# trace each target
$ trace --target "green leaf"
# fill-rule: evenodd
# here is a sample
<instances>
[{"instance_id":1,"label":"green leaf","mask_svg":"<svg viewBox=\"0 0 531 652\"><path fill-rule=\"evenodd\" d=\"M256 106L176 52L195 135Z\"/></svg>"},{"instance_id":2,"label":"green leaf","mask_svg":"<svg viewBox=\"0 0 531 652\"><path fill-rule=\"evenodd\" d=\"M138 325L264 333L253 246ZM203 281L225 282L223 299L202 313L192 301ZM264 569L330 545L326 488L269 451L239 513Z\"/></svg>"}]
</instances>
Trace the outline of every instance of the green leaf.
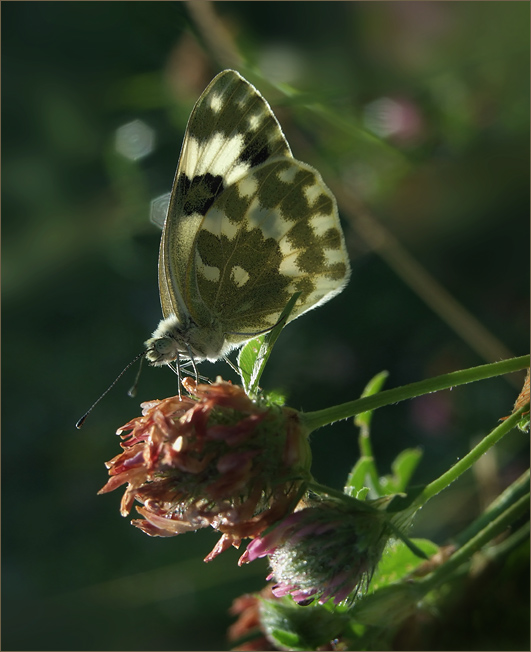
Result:
<instances>
[{"instance_id":1,"label":"green leaf","mask_svg":"<svg viewBox=\"0 0 531 652\"><path fill-rule=\"evenodd\" d=\"M403 541L397 540L391 545L387 547L377 567L372 579L369 591L373 593L384 586L397 582L415 570L424 561L413 553ZM425 539L412 539L412 542L429 557L434 555L438 550L438 546L429 540Z\"/></svg>"},{"instance_id":2,"label":"green leaf","mask_svg":"<svg viewBox=\"0 0 531 652\"><path fill-rule=\"evenodd\" d=\"M269 639L273 641L279 649L298 650L314 650L328 645L330 641L339 636L348 623L348 619L345 614L321 605L300 606L288 597L277 600L260 599L260 606L261 621Z\"/></svg>"},{"instance_id":3,"label":"green leaf","mask_svg":"<svg viewBox=\"0 0 531 652\"><path fill-rule=\"evenodd\" d=\"M369 487L362 487L362 488L358 490L355 497L360 500L366 500L370 490Z\"/></svg>"},{"instance_id":4,"label":"green leaf","mask_svg":"<svg viewBox=\"0 0 531 652\"><path fill-rule=\"evenodd\" d=\"M374 466L374 461L372 457L363 456L356 462L349 475L345 488L345 492L347 495L355 497L359 499L363 499L359 492L365 489L373 489L371 480L372 470Z\"/></svg>"},{"instance_id":5,"label":"green leaf","mask_svg":"<svg viewBox=\"0 0 531 652\"><path fill-rule=\"evenodd\" d=\"M392 473L381 478L381 486L385 494L400 493L405 491L408 484L422 457L422 450L418 449L406 449L400 452L391 465Z\"/></svg>"},{"instance_id":6,"label":"green leaf","mask_svg":"<svg viewBox=\"0 0 531 652\"><path fill-rule=\"evenodd\" d=\"M529 433L530 429L530 417L529 410L527 413L523 414L517 426L519 430L525 433Z\"/></svg>"},{"instance_id":7,"label":"green leaf","mask_svg":"<svg viewBox=\"0 0 531 652\"><path fill-rule=\"evenodd\" d=\"M256 361L264 342L265 334L262 335L247 342L240 351L238 358L238 368L239 372L245 392L249 395Z\"/></svg>"},{"instance_id":8,"label":"green leaf","mask_svg":"<svg viewBox=\"0 0 531 652\"><path fill-rule=\"evenodd\" d=\"M369 593L359 599L350 611L350 615L356 623L381 627L384 622L386 628L394 627L402 622L417 609L418 603L430 589L420 583L412 580L408 577L422 562L403 541L397 541L387 548L373 576L369 589ZM426 539L414 539L411 543L428 558L436 554L439 549L436 544Z\"/></svg>"},{"instance_id":9,"label":"green leaf","mask_svg":"<svg viewBox=\"0 0 531 652\"><path fill-rule=\"evenodd\" d=\"M259 381L272 350L272 349L296 303L302 292L297 292L290 299L281 314L277 323L270 331L251 340L242 348L238 357L238 365L243 387L249 396L256 396L258 391Z\"/></svg>"},{"instance_id":10,"label":"green leaf","mask_svg":"<svg viewBox=\"0 0 531 652\"><path fill-rule=\"evenodd\" d=\"M298 636L287 631L279 629L275 629L269 633L269 637L275 641L276 645L282 649L291 650L304 650L305 646L301 642Z\"/></svg>"}]
</instances>

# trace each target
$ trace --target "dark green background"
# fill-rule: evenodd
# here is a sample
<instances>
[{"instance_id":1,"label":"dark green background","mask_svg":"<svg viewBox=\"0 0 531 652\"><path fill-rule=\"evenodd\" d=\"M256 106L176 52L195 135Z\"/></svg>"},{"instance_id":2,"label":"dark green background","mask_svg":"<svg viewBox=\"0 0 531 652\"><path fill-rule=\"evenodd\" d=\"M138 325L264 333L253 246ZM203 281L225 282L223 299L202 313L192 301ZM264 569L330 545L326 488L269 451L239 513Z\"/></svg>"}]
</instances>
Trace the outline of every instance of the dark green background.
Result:
<instances>
[{"instance_id":1,"label":"dark green background","mask_svg":"<svg viewBox=\"0 0 531 652\"><path fill-rule=\"evenodd\" d=\"M119 452L115 429L139 413L139 401L176 394L176 379L166 370L145 369L136 401L125 396L133 371L106 397L80 433L73 428L77 419L143 345L160 318L157 287L157 257L160 232L149 223L149 200L170 189L185 124L194 100L218 68L192 36L186 2L6 2L2 3L3 429L3 545L2 648L8 650L128 650L223 649L231 599L263 586L266 570L259 562L238 569L234 550L206 565L200 562L218 539L211 530L170 539L150 539L119 516L119 493L98 497L95 492L107 481L103 463ZM336 120L326 121L284 100L278 112L296 156L347 182L369 179L363 199L371 210L430 273L517 356L528 349L529 127L529 3L218 2L214 4L244 56L260 70L270 48L289 47L298 57L300 72L291 82L310 101L321 101ZM330 303L296 321L284 331L262 380L265 389L283 388L292 407L311 410L355 399L371 376L383 369L390 371L389 387L484 362L344 225L354 270L348 289ZM517 390L503 378L383 409L373 418L374 447L382 474L403 447L422 446L425 455L415 481L428 481L444 470L510 411ZM477 514L483 497L469 473L422 513L414 532L442 543ZM384 96L406 98L423 120L421 132L413 142L381 141L363 131L363 107ZM313 434L316 479L340 488L357 456L356 430L345 422ZM134 164L114 152L115 129L139 117L156 131L154 154ZM525 467L528 458L522 436L513 432L501 446L492 491L511 482ZM175 70L200 70L198 85L180 98L174 91ZM251 79L276 106L280 96L256 75ZM227 366L206 364L201 372L233 377ZM481 649L481 642L456 640L457 649ZM491 649L512 649L502 633Z\"/></svg>"}]
</instances>

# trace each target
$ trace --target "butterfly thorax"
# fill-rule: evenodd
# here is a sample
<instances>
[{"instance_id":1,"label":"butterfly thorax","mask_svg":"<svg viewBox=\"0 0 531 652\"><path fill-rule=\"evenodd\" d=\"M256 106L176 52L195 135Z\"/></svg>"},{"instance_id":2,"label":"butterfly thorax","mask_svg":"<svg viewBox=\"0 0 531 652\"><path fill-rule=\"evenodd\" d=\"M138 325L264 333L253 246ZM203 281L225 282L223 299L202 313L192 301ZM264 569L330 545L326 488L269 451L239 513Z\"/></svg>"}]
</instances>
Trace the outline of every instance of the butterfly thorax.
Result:
<instances>
[{"instance_id":1,"label":"butterfly thorax","mask_svg":"<svg viewBox=\"0 0 531 652\"><path fill-rule=\"evenodd\" d=\"M174 314L169 317L161 320L157 328L153 333L151 338L145 342L147 349L146 358L152 365L157 366L163 365L183 357L198 361L204 359L215 361L233 346L226 345L224 333L218 320L213 320L208 327L203 326L199 327L191 318L182 323Z\"/></svg>"}]
</instances>

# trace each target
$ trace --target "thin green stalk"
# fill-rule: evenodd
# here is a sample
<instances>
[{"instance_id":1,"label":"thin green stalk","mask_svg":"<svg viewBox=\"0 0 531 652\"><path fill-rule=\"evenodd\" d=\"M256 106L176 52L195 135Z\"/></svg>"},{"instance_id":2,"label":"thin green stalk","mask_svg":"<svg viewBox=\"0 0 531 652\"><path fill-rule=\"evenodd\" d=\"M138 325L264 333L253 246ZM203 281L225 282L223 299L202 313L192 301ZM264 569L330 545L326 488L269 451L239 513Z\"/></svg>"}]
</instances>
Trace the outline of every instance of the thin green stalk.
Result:
<instances>
[{"instance_id":1,"label":"thin green stalk","mask_svg":"<svg viewBox=\"0 0 531 652\"><path fill-rule=\"evenodd\" d=\"M360 458L350 474L347 486L356 486L351 481L361 469L362 466L366 474L369 478L369 481L377 495L382 495L383 491L381 485L372 448L372 444L370 436L370 427L372 419L372 411L358 414L355 419L355 425L359 427L360 433L359 432L358 442L360 453ZM386 370L375 375L367 384L362 394L362 398L375 395L379 393L389 374Z\"/></svg>"},{"instance_id":2,"label":"thin green stalk","mask_svg":"<svg viewBox=\"0 0 531 652\"><path fill-rule=\"evenodd\" d=\"M471 524L454 538L455 543L460 547L481 530L490 522L501 514L510 505L520 498L529 491L530 470L528 469L489 504L486 510Z\"/></svg>"},{"instance_id":3,"label":"thin green stalk","mask_svg":"<svg viewBox=\"0 0 531 652\"><path fill-rule=\"evenodd\" d=\"M460 548L442 565L423 579L418 581L417 585L422 588L426 592L445 582L452 574L456 572L461 565L469 560L472 555L479 550L495 537L504 532L508 527L529 510L529 492L512 505L502 514L495 519L490 523L481 531Z\"/></svg>"},{"instance_id":4,"label":"thin green stalk","mask_svg":"<svg viewBox=\"0 0 531 652\"><path fill-rule=\"evenodd\" d=\"M411 508L417 509L421 507L430 499L446 488L468 469L488 450L517 425L521 418L522 413L529 408L523 407L513 414L482 439L472 450L438 478L426 486L412 504Z\"/></svg>"},{"instance_id":5,"label":"thin green stalk","mask_svg":"<svg viewBox=\"0 0 531 652\"><path fill-rule=\"evenodd\" d=\"M364 463L368 475L374 489L378 495L382 494L380 479L376 466L376 464L372 449L372 443L370 437L370 431L369 426L366 422L360 423L360 432L358 440L360 452L360 462Z\"/></svg>"},{"instance_id":6,"label":"thin green stalk","mask_svg":"<svg viewBox=\"0 0 531 652\"><path fill-rule=\"evenodd\" d=\"M498 544L490 546L485 550L485 554L488 559L495 561L499 561L505 558L509 554L529 539L530 533L530 523L528 521L512 534Z\"/></svg>"},{"instance_id":7,"label":"thin green stalk","mask_svg":"<svg viewBox=\"0 0 531 652\"><path fill-rule=\"evenodd\" d=\"M360 426L360 433L358 439L358 443L360 451L360 456L368 458L373 459L372 443L370 437L370 429L366 423L362 423Z\"/></svg>"},{"instance_id":8,"label":"thin green stalk","mask_svg":"<svg viewBox=\"0 0 531 652\"><path fill-rule=\"evenodd\" d=\"M310 432L324 426L346 418L352 417L359 413L375 409L429 393L451 388L464 384L522 370L528 368L530 363L529 355L528 355L446 374L433 378L406 385L339 405L313 412L302 413L300 417L304 425Z\"/></svg>"}]
</instances>

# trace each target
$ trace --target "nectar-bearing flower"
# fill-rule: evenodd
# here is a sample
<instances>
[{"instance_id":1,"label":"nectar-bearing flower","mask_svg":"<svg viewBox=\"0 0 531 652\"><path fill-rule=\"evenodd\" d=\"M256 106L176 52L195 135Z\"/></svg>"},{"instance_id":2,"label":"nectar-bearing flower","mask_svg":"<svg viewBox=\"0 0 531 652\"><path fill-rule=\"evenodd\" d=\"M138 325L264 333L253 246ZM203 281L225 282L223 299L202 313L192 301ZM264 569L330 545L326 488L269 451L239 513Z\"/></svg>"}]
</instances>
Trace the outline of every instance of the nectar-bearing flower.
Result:
<instances>
[{"instance_id":1,"label":"nectar-bearing flower","mask_svg":"<svg viewBox=\"0 0 531 652\"><path fill-rule=\"evenodd\" d=\"M381 556L389 535L384 512L362 510L333 501L323 501L294 512L264 535L251 541L240 560L240 565L268 555L272 571L268 578L277 582L272 591L277 598L290 594L296 602L306 604L316 599L321 604L332 598L335 604L354 598L359 589L367 585Z\"/></svg>"},{"instance_id":2,"label":"nectar-bearing flower","mask_svg":"<svg viewBox=\"0 0 531 652\"><path fill-rule=\"evenodd\" d=\"M242 538L253 538L294 510L301 493L303 484L310 476L311 455L306 430L301 426L298 413L292 409L266 405L251 400L241 388L218 378L214 384L197 384L190 377L183 382L191 396L174 397L142 404L143 414L116 431L122 438L122 452L106 464L111 477L99 493L107 493L127 483L127 487L121 503L121 514L126 517L136 500L140 503L136 508L143 518L131 522L151 536L171 536L211 526L223 535L206 560L211 559L232 545L238 547Z\"/></svg>"}]
</instances>

